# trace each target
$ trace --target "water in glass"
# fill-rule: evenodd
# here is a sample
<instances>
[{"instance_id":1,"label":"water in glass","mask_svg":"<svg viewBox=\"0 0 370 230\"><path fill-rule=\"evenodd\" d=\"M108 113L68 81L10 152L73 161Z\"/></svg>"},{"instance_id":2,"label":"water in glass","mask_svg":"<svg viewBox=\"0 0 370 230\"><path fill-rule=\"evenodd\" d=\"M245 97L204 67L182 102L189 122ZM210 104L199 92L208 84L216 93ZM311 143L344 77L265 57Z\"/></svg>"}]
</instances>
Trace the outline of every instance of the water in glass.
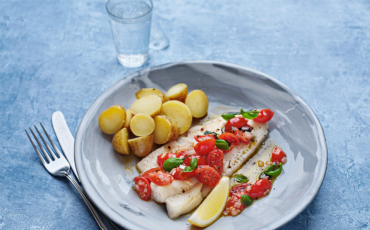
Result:
<instances>
[{"instance_id":1,"label":"water in glass","mask_svg":"<svg viewBox=\"0 0 370 230\"><path fill-rule=\"evenodd\" d=\"M134 1L116 0L110 0L107 4L107 8L108 12L113 36L119 62L124 66L133 67L142 66L148 58L148 51L152 13L152 2L143 0Z\"/></svg>"}]
</instances>

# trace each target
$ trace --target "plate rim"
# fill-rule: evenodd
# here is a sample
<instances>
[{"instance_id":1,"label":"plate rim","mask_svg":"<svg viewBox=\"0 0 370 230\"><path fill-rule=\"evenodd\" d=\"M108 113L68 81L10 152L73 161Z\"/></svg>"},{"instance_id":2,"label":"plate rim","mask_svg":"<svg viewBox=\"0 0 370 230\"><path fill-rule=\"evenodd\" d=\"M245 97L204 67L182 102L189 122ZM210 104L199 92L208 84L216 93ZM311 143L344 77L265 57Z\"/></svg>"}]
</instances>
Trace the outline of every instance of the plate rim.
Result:
<instances>
[{"instance_id":1,"label":"plate rim","mask_svg":"<svg viewBox=\"0 0 370 230\"><path fill-rule=\"evenodd\" d=\"M236 64L219 61L207 60L186 60L182 61L171 62L155 66L151 66L134 72L125 76L121 79L114 83L102 92L92 103L83 117L78 127L76 135L74 148L75 152L75 160L76 168L85 191L91 199L90 199L99 209L102 212L116 223L124 227L133 228L137 228L138 226L126 219L122 217L112 209L108 205L99 195L90 182L84 170L78 170L83 168L82 161L82 154L83 138L86 130L87 124L91 119L94 114L92 114L92 109L98 107L106 97L113 92L115 88L127 82L143 73L147 73L153 70L166 68L177 65L198 63L199 64L215 64L233 68L240 69L262 76L280 86L291 95L307 109L313 119L315 124L318 128L318 135L319 145L322 149L324 154L317 174L317 178L306 192L306 196L302 197L300 201L294 206L278 220L263 227L270 229L275 229L283 226L292 220L297 216L305 209L306 209L316 196L324 180L327 171L328 153L326 140L324 131L320 122L313 110L298 94L283 83L276 79L262 72L243 66Z\"/></svg>"}]
</instances>

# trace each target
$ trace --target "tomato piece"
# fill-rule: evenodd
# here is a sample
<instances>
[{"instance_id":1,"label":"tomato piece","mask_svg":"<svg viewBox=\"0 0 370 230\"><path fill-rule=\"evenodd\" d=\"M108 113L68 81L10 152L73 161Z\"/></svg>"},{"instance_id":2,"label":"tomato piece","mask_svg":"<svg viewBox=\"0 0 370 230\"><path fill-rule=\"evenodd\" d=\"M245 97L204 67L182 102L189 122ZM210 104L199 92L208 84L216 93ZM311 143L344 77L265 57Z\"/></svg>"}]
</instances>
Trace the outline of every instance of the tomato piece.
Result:
<instances>
[{"instance_id":1,"label":"tomato piece","mask_svg":"<svg viewBox=\"0 0 370 230\"><path fill-rule=\"evenodd\" d=\"M236 129L247 126L251 128L252 127L248 125L248 120L243 117L235 117L228 120L225 126L225 132L229 132L232 133L232 128L230 127L234 127Z\"/></svg>"},{"instance_id":2,"label":"tomato piece","mask_svg":"<svg viewBox=\"0 0 370 230\"><path fill-rule=\"evenodd\" d=\"M156 171L156 172L149 173L148 176L149 177L151 182L155 184L160 186L170 184L174 179L174 178L171 174L160 171Z\"/></svg>"},{"instance_id":3,"label":"tomato piece","mask_svg":"<svg viewBox=\"0 0 370 230\"><path fill-rule=\"evenodd\" d=\"M139 176L137 177L135 177L134 180L136 189L139 194L139 197L144 200L148 200L150 198L151 194L151 190L150 183L145 177Z\"/></svg>"},{"instance_id":4,"label":"tomato piece","mask_svg":"<svg viewBox=\"0 0 370 230\"><path fill-rule=\"evenodd\" d=\"M187 157L185 156L189 156L188 155L187 151L181 150L183 151L178 152L176 155L176 157L181 159Z\"/></svg>"},{"instance_id":5,"label":"tomato piece","mask_svg":"<svg viewBox=\"0 0 370 230\"><path fill-rule=\"evenodd\" d=\"M194 147L195 152L201 155L205 155L207 154L215 148L216 139L208 139L203 141L202 141L196 144Z\"/></svg>"},{"instance_id":6,"label":"tomato piece","mask_svg":"<svg viewBox=\"0 0 370 230\"><path fill-rule=\"evenodd\" d=\"M184 164L187 166L190 166L190 163L193 158L197 158L198 160L198 165L207 165L207 161L203 156L197 155L193 154L195 155L190 156L184 160Z\"/></svg>"},{"instance_id":7,"label":"tomato piece","mask_svg":"<svg viewBox=\"0 0 370 230\"><path fill-rule=\"evenodd\" d=\"M233 216L237 215L243 210L247 207L241 203L241 195L235 194L231 196L226 205L225 209L223 213L225 215Z\"/></svg>"},{"instance_id":8,"label":"tomato piece","mask_svg":"<svg viewBox=\"0 0 370 230\"><path fill-rule=\"evenodd\" d=\"M159 155L157 158L157 163L161 169L163 169L163 165L166 160L172 157L176 157L177 155L174 153L166 153Z\"/></svg>"},{"instance_id":9,"label":"tomato piece","mask_svg":"<svg viewBox=\"0 0 370 230\"><path fill-rule=\"evenodd\" d=\"M198 135L194 136L194 139L198 142L199 142L209 139L216 139L214 135L213 134L210 134L206 135Z\"/></svg>"},{"instance_id":10,"label":"tomato piece","mask_svg":"<svg viewBox=\"0 0 370 230\"><path fill-rule=\"evenodd\" d=\"M186 180L191 178L195 176L195 170L191 171L193 172L181 172L180 175L180 179L182 180Z\"/></svg>"},{"instance_id":11,"label":"tomato piece","mask_svg":"<svg viewBox=\"0 0 370 230\"><path fill-rule=\"evenodd\" d=\"M272 150L271 162L277 164L281 163L285 164L287 160L285 152L281 149L277 147L274 147L273 152Z\"/></svg>"},{"instance_id":12,"label":"tomato piece","mask_svg":"<svg viewBox=\"0 0 370 230\"><path fill-rule=\"evenodd\" d=\"M271 120L274 114L274 112L269 109L261 109L263 110L259 110L259 113L257 117L253 119L256 122L261 123L265 123Z\"/></svg>"},{"instance_id":13,"label":"tomato piece","mask_svg":"<svg viewBox=\"0 0 370 230\"><path fill-rule=\"evenodd\" d=\"M264 178L263 179L257 180L251 187L250 191L247 192L247 193L250 197L254 199L258 197L260 197L266 195L270 191L271 187L271 183L268 179Z\"/></svg>"},{"instance_id":14,"label":"tomato piece","mask_svg":"<svg viewBox=\"0 0 370 230\"><path fill-rule=\"evenodd\" d=\"M182 171L183 170L179 167L175 167L177 168L172 169L170 173L173 177L175 180L181 180L180 175L180 174Z\"/></svg>"},{"instance_id":15,"label":"tomato piece","mask_svg":"<svg viewBox=\"0 0 370 230\"><path fill-rule=\"evenodd\" d=\"M237 194L241 195L248 194L246 193L247 191L249 186L250 188L251 184L247 183L242 183L237 185L236 185L231 188L230 192L230 196Z\"/></svg>"},{"instance_id":16,"label":"tomato piece","mask_svg":"<svg viewBox=\"0 0 370 230\"><path fill-rule=\"evenodd\" d=\"M150 180L149 174L152 173L159 171L161 171L161 168L159 167L155 167L157 168L153 168L146 171L140 175L140 176L144 177L150 181L148 182L152 182Z\"/></svg>"},{"instance_id":17,"label":"tomato piece","mask_svg":"<svg viewBox=\"0 0 370 230\"><path fill-rule=\"evenodd\" d=\"M231 151L235 146L234 142L233 144L232 142L229 147L229 150L223 150L224 153L227 153Z\"/></svg>"},{"instance_id":18,"label":"tomato piece","mask_svg":"<svg viewBox=\"0 0 370 230\"><path fill-rule=\"evenodd\" d=\"M251 135L248 135L248 134L241 131L237 129L236 128L234 134L239 138L240 142L244 143L245 144L249 144Z\"/></svg>"},{"instance_id":19,"label":"tomato piece","mask_svg":"<svg viewBox=\"0 0 370 230\"><path fill-rule=\"evenodd\" d=\"M240 141L238 137L232 133L224 132L226 133L224 133L220 135L219 134L219 139L222 139L226 141L231 144L233 144L237 146L241 145L240 144Z\"/></svg>"},{"instance_id":20,"label":"tomato piece","mask_svg":"<svg viewBox=\"0 0 370 230\"><path fill-rule=\"evenodd\" d=\"M208 165L214 168L219 174L220 175L222 175L223 169L223 164L224 154L222 150L220 149L216 149L212 151L208 154L207 161ZM199 163L198 164L199 166Z\"/></svg>"},{"instance_id":21,"label":"tomato piece","mask_svg":"<svg viewBox=\"0 0 370 230\"><path fill-rule=\"evenodd\" d=\"M221 178L220 174L213 168L211 166L205 165L200 165L202 166L198 166L194 171L195 171L195 177L202 183L206 185L213 186L217 185Z\"/></svg>"}]
</instances>

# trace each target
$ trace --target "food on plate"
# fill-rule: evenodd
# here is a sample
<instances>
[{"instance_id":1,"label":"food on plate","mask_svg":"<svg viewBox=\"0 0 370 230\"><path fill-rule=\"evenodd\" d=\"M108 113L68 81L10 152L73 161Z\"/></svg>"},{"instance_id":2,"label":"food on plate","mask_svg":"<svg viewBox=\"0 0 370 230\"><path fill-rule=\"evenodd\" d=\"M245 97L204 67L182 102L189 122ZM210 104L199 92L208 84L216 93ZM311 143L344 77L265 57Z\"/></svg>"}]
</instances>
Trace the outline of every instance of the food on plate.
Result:
<instances>
[{"instance_id":1,"label":"food on plate","mask_svg":"<svg viewBox=\"0 0 370 230\"><path fill-rule=\"evenodd\" d=\"M186 97L187 97L188 90L188 86L187 85L183 83L180 83L170 88L167 92L167 97L171 100L177 100L183 102L185 102Z\"/></svg>"},{"instance_id":2,"label":"food on plate","mask_svg":"<svg viewBox=\"0 0 370 230\"><path fill-rule=\"evenodd\" d=\"M137 168L142 172L139 177L144 177L148 179L150 186L150 197L159 203L166 203L169 218L175 218L192 210L199 206L188 221L197 226L207 226L216 220L221 213L225 215L237 215L255 199L265 195L271 190L272 183L270 180L280 174L282 167L281 163L286 162L286 155L275 149L273 158L267 160L263 159L269 167L262 170L266 175L254 180L244 175L239 169L248 161L260 147L267 137L268 133L268 122L273 116L263 122L257 122L253 119L258 118L259 110L245 111L241 108L240 112L225 114L213 118L198 126L193 127L184 133L176 140L170 142L157 149L137 163ZM165 102L162 108L162 113L167 112L166 117L173 117L181 129L183 123L177 121L179 116L171 115L180 113L172 111L175 106L171 103L175 102L176 106L185 104L177 101ZM237 183L250 183L251 188L245 193L239 189L237 194L231 194L229 199L229 178L233 176L233 181L239 180L232 185L237 187ZM161 117L161 121L165 123L167 138L170 124ZM218 198L211 198L220 193L218 189L227 191L225 196L217 195ZM208 196L201 206L198 205ZM208 200L217 200L216 203ZM224 184L227 180L226 190ZM239 175L234 175L237 170ZM254 166L260 167L258 163ZM239 210L233 212L231 209ZM167 111L168 108L172 114Z\"/></svg>"},{"instance_id":3,"label":"food on plate","mask_svg":"<svg viewBox=\"0 0 370 230\"><path fill-rule=\"evenodd\" d=\"M157 89L153 88L144 88L135 93L137 99L141 99L142 98L150 95L154 95L159 96L162 100L163 103L167 102L169 99L164 93Z\"/></svg>"},{"instance_id":4,"label":"food on plate","mask_svg":"<svg viewBox=\"0 0 370 230\"><path fill-rule=\"evenodd\" d=\"M199 90L194 90L188 94L186 98L185 103L189 108L194 118L200 118L206 115L207 113L209 104L208 99L206 95L203 91Z\"/></svg>"},{"instance_id":5,"label":"food on plate","mask_svg":"<svg viewBox=\"0 0 370 230\"><path fill-rule=\"evenodd\" d=\"M190 223L199 227L205 227L213 223L222 213L225 207L228 197L230 182L230 178L225 176L224 176L207 197L204 201L191 216L188 220Z\"/></svg>"},{"instance_id":6,"label":"food on plate","mask_svg":"<svg viewBox=\"0 0 370 230\"><path fill-rule=\"evenodd\" d=\"M159 144L164 144L173 139L177 138L179 134L179 129L176 123L172 121L170 119L163 115L158 115L154 117L155 127L153 134L154 136L154 143Z\"/></svg>"},{"instance_id":7,"label":"food on plate","mask_svg":"<svg viewBox=\"0 0 370 230\"><path fill-rule=\"evenodd\" d=\"M130 109L126 110L126 119L124 124L124 128L125 128L129 129L130 125L131 117L132 119L132 114Z\"/></svg>"},{"instance_id":8,"label":"food on plate","mask_svg":"<svg viewBox=\"0 0 370 230\"><path fill-rule=\"evenodd\" d=\"M136 156L141 157L146 157L151 151L153 144L153 135L149 135L147 136L139 137L128 140L128 143L131 148L131 149Z\"/></svg>"},{"instance_id":9,"label":"food on plate","mask_svg":"<svg viewBox=\"0 0 370 230\"><path fill-rule=\"evenodd\" d=\"M133 114L136 115L141 113L142 114L146 114L153 117L159 114L160 114L162 107L162 99L156 95L150 95L139 99L132 104L130 109Z\"/></svg>"},{"instance_id":10,"label":"food on plate","mask_svg":"<svg viewBox=\"0 0 370 230\"><path fill-rule=\"evenodd\" d=\"M128 132L126 128L123 128L117 132L114 136L112 140L112 145L116 152L121 153L119 154L129 155L130 151L129 145L128 142Z\"/></svg>"},{"instance_id":11,"label":"food on plate","mask_svg":"<svg viewBox=\"0 0 370 230\"><path fill-rule=\"evenodd\" d=\"M101 113L99 117L98 122L100 128L104 133L109 134L114 134L120 130L125 123L126 117L126 111L123 106L117 105L113 105Z\"/></svg>"},{"instance_id":12,"label":"food on plate","mask_svg":"<svg viewBox=\"0 0 370 230\"><path fill-rule=\"evenodd\" d=\"M130 128L131 132L137 136L147 136L152 134L154 130L155 126L155 123L153 118L147 114L136 114L131 120L130 124Z\"/></svg>"},{"instance_id":13,"label":"food on plate","mask_svg":"<svg viewBox=\"0 0 370 230\"><path fill-rule=\"evenodd\" d=\"M179 128L180 132L180 135L186 132L190 127L192 123L192 115L190 109L183 103L179 101L169 101L163 104L161 114L164 115L169 118L174 120L177 124Z\"/></svg>"}]
</instances>

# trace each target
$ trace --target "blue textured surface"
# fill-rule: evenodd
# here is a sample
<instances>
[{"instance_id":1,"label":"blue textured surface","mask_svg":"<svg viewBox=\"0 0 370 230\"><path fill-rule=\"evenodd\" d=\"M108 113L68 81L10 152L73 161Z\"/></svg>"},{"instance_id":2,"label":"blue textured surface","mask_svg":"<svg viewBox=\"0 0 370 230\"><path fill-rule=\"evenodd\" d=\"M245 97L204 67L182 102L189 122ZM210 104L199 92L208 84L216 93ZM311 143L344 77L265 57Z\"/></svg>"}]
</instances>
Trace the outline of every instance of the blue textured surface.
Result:
<instances>
[{"instance_id":1,"label":"blue textured surface","mask_svg":"<svg viewBox=\"0 0 370 230\"><path fill-rule=\"evenodd\" d=\"M283 228L288 229L369 229L370 183L367 175L370 168L366 160L370 154L368 146L370 139L370 2L365 0L299 1L261 1L257 0L239 1L155 0L154 19L160 22L171 43L169 48L163 51L151 51L147 67L174 61L193 59L217 60L243 65L258 70L276 78L298 93L312 108L320 120L325 131L329 153L327 173L320 191L308 208ZM78 125L89 106L106 88L126 75L138 69L131 69L120 66L116 60L114 46L105 9L105 1L1 1L0 5L0 126L2 131L0 137L1 160L0 165L0 229L97 229L95 222L80 197L68 181L51 177L41 165L25 134L24 129L41 121L52 134L51 114L58 109L63 112L74 136Z\"/></svg>"}]
</instances>

